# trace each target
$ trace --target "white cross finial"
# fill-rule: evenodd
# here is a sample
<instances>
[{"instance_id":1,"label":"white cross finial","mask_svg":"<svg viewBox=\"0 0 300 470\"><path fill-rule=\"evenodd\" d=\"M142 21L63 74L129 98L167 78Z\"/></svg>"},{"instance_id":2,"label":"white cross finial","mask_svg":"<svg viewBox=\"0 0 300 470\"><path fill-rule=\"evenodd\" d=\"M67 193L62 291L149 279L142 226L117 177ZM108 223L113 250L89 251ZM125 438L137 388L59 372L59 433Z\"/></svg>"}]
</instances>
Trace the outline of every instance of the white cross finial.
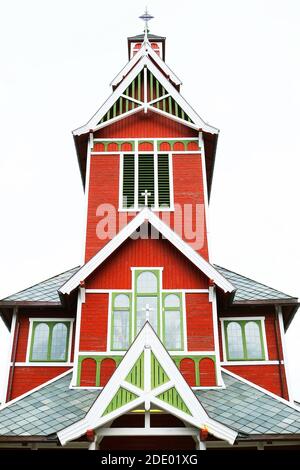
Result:
<instances>
[{"instance_id":1,"label":"white cross finial","mask_svg":"<svg viewBox=\"0 0 300 470\"><path fill-rule=\"evenodd\" d=\"M145 23L144 34L145 32L144 39L145 43L148 39L147 35L149 31L148 24L149 21L154 18L153 16L149 14L146 6L145 11L146 12L142 15L138 17L143 20Z\"/></svg>"},{"instance_id":2,"label":"white cross finial","mask_svg":"<svg viewBox=\"0 0 300 470\"><path fill-rule=\"evenodd\" d=\"M155 310L147 303L145 307L142 307L142 311L145 311L146 313L146 321L149 321L150 317L150 311L151 311Z\"/></svg>"},{"instance_id":3,"label":"white cross finial","mask_svg":"<svg viewBox=\"0 0 300 470\"><path fill-rule=\"evenodd\" d=\"M152 193L150 192L148 192L147 188L145 191L141 193L141 196L145 197L145 205L147 208L148 204L148 197L152 195Z\"/></svg>"}]
</instances>

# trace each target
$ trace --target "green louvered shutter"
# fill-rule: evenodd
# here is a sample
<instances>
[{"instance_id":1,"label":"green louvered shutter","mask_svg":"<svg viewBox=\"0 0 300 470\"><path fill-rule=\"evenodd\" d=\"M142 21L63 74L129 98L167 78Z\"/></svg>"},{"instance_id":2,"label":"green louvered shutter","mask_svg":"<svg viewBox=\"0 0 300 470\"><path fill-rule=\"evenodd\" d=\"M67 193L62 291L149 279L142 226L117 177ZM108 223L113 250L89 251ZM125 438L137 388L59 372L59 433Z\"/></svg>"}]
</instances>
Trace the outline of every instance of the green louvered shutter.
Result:
<instances>
[{"instance_id":1,"label":"green louvered shutter","mask_svg":"<svg viewBox=\"0 0 300 470\"><path fill-rule=\"evenodd\" d=\"M170 208L170 189L169 166L169 159L168 155L158 155L158 189L159 207L165 206Z\"/></svg>"},{"instance_id":2,"label":"green louvered shutter","mask_svg":"<svg viewBox=\"0 0 300 470\"><path fill-rule=\"evenodd\" d=\"M123 160L123 208L129 208L134 206L134 155L124 155Z\"/></svg>"},{"instance_id":3,"label":"green louvered shutter","mask_svg":"<svg viewBox=\"0 0 300 470\"><path fill-rule=\"evenodd\" d=\"M138 199L139 207L143 207L145 204L145 196L142 196L142 193L146 190L151 194L148 198L148 207L154 206L154 155L139 155L138 160Z\"/></svg>"}]
</instances>

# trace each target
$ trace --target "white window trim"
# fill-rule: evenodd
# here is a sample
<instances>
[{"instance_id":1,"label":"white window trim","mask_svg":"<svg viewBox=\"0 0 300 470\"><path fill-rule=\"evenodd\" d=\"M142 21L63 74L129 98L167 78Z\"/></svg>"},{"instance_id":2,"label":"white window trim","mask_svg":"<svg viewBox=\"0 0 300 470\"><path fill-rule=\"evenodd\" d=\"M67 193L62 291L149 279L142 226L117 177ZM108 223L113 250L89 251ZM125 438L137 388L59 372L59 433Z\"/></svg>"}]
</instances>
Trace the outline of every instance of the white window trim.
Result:
<instances>
[{"instance_id":1,"label":"white window trim","mask_svg":"<svg viewBox=\"0 0 300 470\"><path fill-rule=\"evenodd\" d=\"M146 155L150 154L153 155L154 163L154 206L150 208L154 212L174 212L174 195L173 172L173 165L172 152L166 151L157 151L157 139L154 142L154 149L151 151L138 151L138 143L135 141L135 151L120 152L119 165L119 203L118 212L139 212L145 207L139 207L138 202L138 159L139 155ZM134 206L129 208L123 208L123 181L124 173L123 175L124 155L134 155ZM169 177L169 185L170 207L160 207L159 204L158 181L158 163L159 155L168 155ZM196 153L200 153L198 150ZM102 155L105 152L101 152Z\"/></svg>"},{"instance_id":2,"label":"white window trim","mask_svg":"<svg viewBox=\"0 0 300 470\"><path fill-rule=\"evenodd\" d=\"M247 362L251 363L253 365L257 362L261 363L265 363L269 361L268 347L267 344L265 324L265 316L252 316L254 317L249 316L237 317L223 317L219 318L221 325L222 347L223 355L223 359L222 363L233 364L233 362L237 362L239 364L244 364ZM228 321L260 321L261 323L262 335L265 358L260 361L244 361L245 360L237 361L232 361L227 358L226 349L226 344L225 331L224 322Z\"/></svg>"},{"instance_id":3,"label":"white window trim","mask_svg":"<svg viewBox=\"0 0 300 470\"><path fill-rule=\"evenodd\" d=\"M39 317L29 317L29 331L27 343L26 358L25 362L29 365L36 364L41 365L45 364L41 361L41 362L36 361L34 362L30 361L30 351L32 339L33 329L33 323L36 322L70 322L69 336L68 349L68 354L66 362L59 362L59 364L68 365L71 361L71 352L73 333L73 326L75 319L73 318L60 318L52 317L54 318L49 317L45 318ZM47 365L48 364L52 366L56 364L55 362L47 361Z\"/></svg>"}]
</instances>

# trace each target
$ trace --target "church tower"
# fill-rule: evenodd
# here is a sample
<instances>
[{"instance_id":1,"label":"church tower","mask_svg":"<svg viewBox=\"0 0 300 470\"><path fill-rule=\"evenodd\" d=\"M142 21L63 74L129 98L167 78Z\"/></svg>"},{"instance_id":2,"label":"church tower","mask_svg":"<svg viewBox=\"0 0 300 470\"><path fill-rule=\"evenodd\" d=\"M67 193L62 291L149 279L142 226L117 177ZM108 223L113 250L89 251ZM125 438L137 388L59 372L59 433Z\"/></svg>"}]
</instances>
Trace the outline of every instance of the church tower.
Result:
<instances>
[{"instance_id":1,"label":"church tower","mask_svg":"<svg viewBox=\"0 0 300 470\"><path fill-rule=\"evenodd\" d=\"M73 134L86 200L84 254L82 265L0 301L1 315L12 332L11 355L7 370L6 401L19 400L56 388L53 396L61 398L61 406L82 406L81 412L69 414L62 426L51 429L61 445L71 446L79 440L92 441L91 448L116 449L205 448L204 440L232 445L242 435L252 432L251 423L237 423L253 398L262 395L259 414L263 415L263 405L267 403L266 413L278 401L287 408L291 400L285 351L284 334L298 307L297 299L226 269L212 264L209 251L208 210L219 129L206 123L181 94L182 82L166 63L166 38L149 33L148 23L152 18L147 11L141 18L146 22L143 34L128 38L128 63L111 81L111 95L87 123L75 130ZM249 398L246 404L241 401L239 386ZM274 432L261 424L261 435ZM0 414L0 447L1 443L1 423L5 418L4 409ZM293 420L298 423L298 411L293 410ZM44 430L34 429L38 436Z\"/></svg>"}]
</instances>

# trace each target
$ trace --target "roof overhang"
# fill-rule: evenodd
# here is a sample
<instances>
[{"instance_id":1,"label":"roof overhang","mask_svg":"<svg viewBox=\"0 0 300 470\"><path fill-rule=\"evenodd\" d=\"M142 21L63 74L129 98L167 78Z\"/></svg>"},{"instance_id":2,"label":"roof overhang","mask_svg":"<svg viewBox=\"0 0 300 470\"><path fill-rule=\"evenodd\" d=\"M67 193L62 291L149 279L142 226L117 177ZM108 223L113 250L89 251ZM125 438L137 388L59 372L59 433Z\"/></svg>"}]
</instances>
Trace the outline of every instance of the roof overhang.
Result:
<instances>
[{"instance_id":1,"label":"roof overhang","mask_svg":"<svg viewBox=\"0 0 300 470\"><path fill-rule=\"evenodd\" d=\"M92 258L75 273L59 290L60 295L69 294L75 289L106 260L118 248L145 222L149 223L189 260L193 264L221 289L225 293L233 293L235 290L234 286L225 278L207 261L194 250L184 241L166 224L153 212L149 208L145 208L137 215L112 239Z\"/></svg>"}]
</instances>

